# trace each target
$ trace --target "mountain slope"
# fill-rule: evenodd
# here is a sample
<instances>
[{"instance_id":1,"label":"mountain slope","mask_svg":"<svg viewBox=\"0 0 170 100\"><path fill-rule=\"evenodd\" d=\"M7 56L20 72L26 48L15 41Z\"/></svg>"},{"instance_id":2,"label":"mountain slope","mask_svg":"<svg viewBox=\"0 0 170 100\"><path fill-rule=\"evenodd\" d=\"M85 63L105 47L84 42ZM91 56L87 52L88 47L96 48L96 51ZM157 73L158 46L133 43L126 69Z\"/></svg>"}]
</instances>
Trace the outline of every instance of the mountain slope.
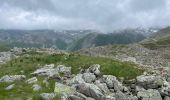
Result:
<instances>
[{"instance_id":1,"label":"mountain slope","mask_svg":"<svg viewBox=\"0 0 170 100\"><path fill-rule=\"evenodd\" d=\"M170 27L168 27L163 29L162 29L154 34L152 35L151 36L151 37L143 41L142 44L146 47L152 49L153 49L167 48L168 47L169 49L170 45Z\"/></svg>"},{"instance_id":2,"label":"mountain slope","mask_svg":"<svg viewBox=\"0 0 170 100\"><path fill-rule=\"evenodd\" d=\"M92 31L88 30L65 30L61 31L49 30L0 30L0 43L3 44L4 44L9 47L36 47L40 48L44 47L49 48L54 47L60 49L66 49L68 44L69 44L73 41L77 40L77 39L82 37Z\"/></svg>"},{"instance_id":3,"label":"mountain slope","mask_svg":"<svg viewBox=\"0 0 170 100\"><path fill-rule=\"evenodd\" d=\"M107 34L97 33L93 33L89 34L86 36L82 38L77 41L75 41L70 49L71 50L73 51L78 50L84 48L88 48L92 47L101 46L112 44L125 44L136 43L143 40L144 38L145 40L145 36L141 34L134 31L129 31L125 30L127 31L123 31Z\"/></svg>"}]
</instances>

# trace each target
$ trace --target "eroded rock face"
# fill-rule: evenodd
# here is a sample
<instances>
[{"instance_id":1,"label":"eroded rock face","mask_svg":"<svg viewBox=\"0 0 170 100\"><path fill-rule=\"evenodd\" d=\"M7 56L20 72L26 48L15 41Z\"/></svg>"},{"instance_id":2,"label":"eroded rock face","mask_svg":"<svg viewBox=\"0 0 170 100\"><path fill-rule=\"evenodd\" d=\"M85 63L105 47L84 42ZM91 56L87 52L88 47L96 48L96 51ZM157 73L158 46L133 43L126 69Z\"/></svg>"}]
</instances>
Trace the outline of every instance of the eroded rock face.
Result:
<instances>
[{"instance_id":1,"label":"eroded rock face","mask_svg":"<svg viewBox=\"0 0 170 100\"><path fill-rule=\"evenodd\" d=\"M0 82L13 83L11 82L23 80L27 77L24 75L6 75L0 78Z\"/></svg>"},{"instance_id":2,"label":"eroded rock face","mask_svg":"<svg viewBox=\"0 0 170 100\"><path fill-rule=\"evenodd\" d=\"M79 84L77 87L77 91L89 97L91 97L97 100L102 100L103 95L104 96L100 88L93 84L85 83L81 83L83 84Z\"/></svg>"},{"instance_id":3,"label":"eroded rock face","mask_svg":"<svg viewBox=\"0 0 170 100\"><path fill-rule=\"evenodd\" d=\"M151 75L140 75L142 76L137 76L136 80L137 78L137 84L140 86L144 87L146 89L151 89L158 88L158 87L163 85L163 80L161 76Z\"/></svg>"},{"instance_id":4,"label":"eroded rock face","mask_svg":"<svg viewBox=\"0 0 170 100\"><path fill-rule=\"evenodd\" d=\"M157 91L159 90L148 89L150 90L146 90L140 91L137 93L138 98L142 100L162 100L162 98L159 92Z\"/></svg>"}]
</instances>

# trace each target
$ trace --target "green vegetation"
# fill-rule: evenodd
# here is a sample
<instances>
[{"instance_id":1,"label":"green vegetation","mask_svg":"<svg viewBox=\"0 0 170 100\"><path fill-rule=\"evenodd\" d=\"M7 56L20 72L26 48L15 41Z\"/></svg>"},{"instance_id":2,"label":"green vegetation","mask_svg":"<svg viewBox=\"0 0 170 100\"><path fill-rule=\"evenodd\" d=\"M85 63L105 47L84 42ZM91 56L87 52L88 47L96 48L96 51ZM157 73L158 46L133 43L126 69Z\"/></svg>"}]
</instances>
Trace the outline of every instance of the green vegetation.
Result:
<instances>
[{"instance_id":1,"label":"green vegetation","mask_svg":"<svg viewBox=\"0 0 170 100\"><path fill-rule=\"evenodd\" d=\"M23 74L27 76L27 79L33 77L30 74L42 65L48 64L52 64L53 63L57 65L59 64L63 64L67 66L71 66L72 68L72 73L76 74L79 73L80 69L83 68L87 68L92 64L100 64L101 66L101 70L103 74L114 75L118 77L124 77L127 79L135 78L136 76L141 74L144 71L142 70L137 68L136 65L133 64L128 62L121 62L117 61L107 58L92 57L79 55L80 54L72 54L68 55L64 54L56 54L52 55L36 53L34 52L32 52L28 54L24 54L20 57L16 59L10 61L3 65L1 65L1 68L0 77L4 75L10 75L19 74ZM50 88L47 88L42 82L43 78L42 77L38 77L39 83L43 88L41 91L37 92L33 92L31 86L32 85L28 85L24 82L15 82L15 88L11 91L4 90L4 87L6 87L10 84L0 83L0 99L7 100L18 100L18 98L23 98L23 100L25 100L27 96L28 97L34 97L35 100L40 100L40 98L38 95L39 93L46 92L53 92L55 80L50 80Z\"/></svg>"}]
</instances>

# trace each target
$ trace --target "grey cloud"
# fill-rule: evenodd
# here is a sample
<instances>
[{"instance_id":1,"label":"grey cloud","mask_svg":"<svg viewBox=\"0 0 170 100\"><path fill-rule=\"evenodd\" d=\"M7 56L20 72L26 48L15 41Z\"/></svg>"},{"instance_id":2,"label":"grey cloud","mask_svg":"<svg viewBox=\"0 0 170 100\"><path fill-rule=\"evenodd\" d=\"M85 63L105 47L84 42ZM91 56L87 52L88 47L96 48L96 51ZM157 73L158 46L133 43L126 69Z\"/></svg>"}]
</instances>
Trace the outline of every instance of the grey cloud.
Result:
<instances>
[{"instance_id":1,"label":"grey cloud","mask_svg":"<svg viewBox=\"0 0 170 100\"><path fill-rule=\"evenodd\" d=\"M143 26L141 27L160 26L165 26L169 25L170 20L169 16L170 16L169 10L170 10L169 4L170 4L169 0L0 0L0 23L0 28L9 28L32 29L41 29L45 28L56 29L92 29L104 31L111 31L115 29L125 28L130 27L136 27Z\"/></svg>"}]
</instances>

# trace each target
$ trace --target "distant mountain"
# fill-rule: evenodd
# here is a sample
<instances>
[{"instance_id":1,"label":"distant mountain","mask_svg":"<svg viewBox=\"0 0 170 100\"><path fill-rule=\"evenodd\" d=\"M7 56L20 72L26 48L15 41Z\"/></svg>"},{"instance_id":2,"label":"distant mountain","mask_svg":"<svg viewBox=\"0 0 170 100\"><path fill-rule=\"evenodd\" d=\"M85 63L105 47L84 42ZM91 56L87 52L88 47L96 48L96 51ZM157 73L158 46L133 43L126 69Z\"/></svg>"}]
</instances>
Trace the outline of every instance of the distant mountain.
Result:
<instances>
[{"instance_id":1,"label":"distant mountain","mask_svg":"<svg viewBox=\"0 0 170 100\"><path fill-rule=\"evenodd\" d=\"M136 43L145 39L146 35L148 31L141 29L130 29L115 31L111 33L108 33L106 34L95 31L89 30L55 30L2 30L1 28L0 33L0 45L4 45L8 47L29 47L44 48L42 47L49 48L54 48L71 51L80 50L78 49L100 46L112 44L125 44Z\"/></svg>"},{"instance_id":2,"label":"distant mountain","mask_svg":"<svg viewBox=\"0 0 170 100\"><path fill-rule=\"evenodd\" d=\"M97 33L93 33L89 34L82 38L74 42L69 49L73 51L78 50L84 48L88 48L93 47L106 45L113 44L125 44L136 43L143 40L144 38L145 40L145 36L142 33L138 32L135 30L121 30L123 31L118 31L111 33L107 34Z\"/></svg>"},{"instance_id":3,"label":"distant mountain","mask_svg":"<svg viewBox=\"0 0 170 100\"><path fill-rule=\"evenodd\" d=\"M157 32L151 35L150 38L147 39L142 42L143 45L148 48L153 49L165 48L170 47L170 27L166 27L168 28L164 28Z\"/></svg>"},{"instance_id":4,"label":"distant mountain","mask_svg":"<svg viewBox=\"0 0 170 100\"><path fill-rule=\"evenodd\" d=\"M4 45L4 44L8 46L9 47L15 47L13 46L22 47L36 47L40 48L45 47L49 48L52 47L60 49L67 49L68 44L69 44L78 39L84 36L90 32L92 31L88 30L65 30L61 31L49 30L0 30L0 43Z\"/></svg>"}]
</instances>

